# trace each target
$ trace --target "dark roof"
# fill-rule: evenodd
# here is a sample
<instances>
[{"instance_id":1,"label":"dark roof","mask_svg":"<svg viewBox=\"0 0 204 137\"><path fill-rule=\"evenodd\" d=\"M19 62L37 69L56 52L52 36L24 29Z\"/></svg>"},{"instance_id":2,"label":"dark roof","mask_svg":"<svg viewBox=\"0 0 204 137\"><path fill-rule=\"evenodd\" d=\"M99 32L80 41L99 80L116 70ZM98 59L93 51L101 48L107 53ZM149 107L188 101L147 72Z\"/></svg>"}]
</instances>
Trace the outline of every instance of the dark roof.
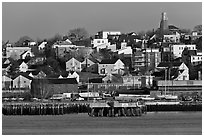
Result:
<instances>
[{"instance_id":1,"label":"dark roof","mask_svg":"<svg viewBox=\"0 0 204 137\"><path fill-rule=\"evenodd\" d=\"M118 59L119 58L115 58L113 59L105 59L100 62L100 64L115 64Z\"/></svg>"},{"instance_id":2,"label":"dark roof","mask_svg":"<svg viewBox=\"0 0 204 137\"><path fill-rule=\"evenodd\" d=\"M27 52L28 51L25 51L21 54L19 55L21 56Z\"/></svg>"},{"instance_id":3,"label":"dark roof","mask_svg":"<svg viewBox=\"0 0 204 137\"><path fill-rule=\"evenodd\" d=\"M90 78L88 82L91 83L102 83L102 78L91 78L91 80Z\"/></svg>"},{"instance_id":4,"label":"dark roof","mask_svg":"<svg viewBox=\"0 0 204 137\"><path fill-rule=\"evenodd\" d=\"M33 82L37 82L35 81L39 82L43 82L49 84L78 84L76 78L68 78L64 79L52 78L46 78L44 79L34 79Z\"/></svg>"},{"instance_id":5,"label":"dark roof","mask_svg":"<svg viewBox=\"0 0 204 137\"><path fill-rule=\"evenodd\" d=\"M171 30L175 29L174 30L176 29L177 31L179 28L173 25L169 25L168 28Z\"/></svg>"},{"instance_id":6,"label":"dark roof","mask_svg":"<svg viewBox=\"0 0 204 137\"><path fill-rule=\"evenodd\" d=\"M22 76L28 79L32 80L33 78L29 76L29 74L25 72L20 72L22 73L16 73L18 74L14 75L12 79L14 79L21 75Z\"/></svg>"},{"instance_id":7,"label":"dark roof","mask_svg":"<svg viewBox=\"0 0 204 137\"><path fill-rule=\"evenodd\" d=\"M2 68L7 68L9 65L10 64L2 64Z\"/></svg>"},{"instance_id":8,"label":"dark roof","mask_svg":"<svg viewBox=\"0 0 204 137\"><path fill-rule=\"evenodd\" d=\"M189 55L196 55L197 54L197 50L187 50L189 51Z\"/></svg>"},{"instance_id":9,"label":"dark roof","mask_svg":"<svg viewBox=\"0 0 204 137\"><path fill-rule=\"evenodd\" d=\"M162 62L156 67L170 67L172 65L174 67L178 67L183 63L181 62Z\"/></svg>"}]
</instances>

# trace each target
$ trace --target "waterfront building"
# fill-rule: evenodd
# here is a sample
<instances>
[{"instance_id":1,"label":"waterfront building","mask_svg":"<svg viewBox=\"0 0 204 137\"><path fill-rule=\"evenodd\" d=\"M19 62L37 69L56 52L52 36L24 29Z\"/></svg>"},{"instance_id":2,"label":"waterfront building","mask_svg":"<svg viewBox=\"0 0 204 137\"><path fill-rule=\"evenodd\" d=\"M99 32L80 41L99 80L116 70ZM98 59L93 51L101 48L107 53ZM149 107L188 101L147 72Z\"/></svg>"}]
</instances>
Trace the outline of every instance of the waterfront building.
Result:
<instances>
[{"instance_id":1,"label":"waterfront building","mask_svg":"<svg viewBox=\"0 0 204 137\"><path fill-rule=\"evenodd\" d=\"M13 78L13 88L15 89L19 89L23 88L26 89L30 89L31 87L31 82L33 78L29 76L25 73L20 73L16 74Z\"/></svg>"},{"instance_id":2,"label":"waterfront building","mask_svg":"<svg viewBox=\"0 0 204 137\"><path fill-rule=\"evenodd\" d=\"M40 98L46 98L50 97L54 94L67 93L78 93L78 84L76 78L67 78L63 79L55 78L44 78L42 79L33 79L33 81L31 83L31 93L33 97Z\"/></svg>"},{"instance_id":3,"label":"waterfront building","mask_svg":"<svg viewBox=\"0 0 204 137\"><path fill-rule=\"evenodd\" d=\"M98 72L100 75L115 74L124 74L124 69L125 67L123 62L119 59L113 58L115 59L105 59L101 61L98 65Z\"/></svg>"}]
</instances>

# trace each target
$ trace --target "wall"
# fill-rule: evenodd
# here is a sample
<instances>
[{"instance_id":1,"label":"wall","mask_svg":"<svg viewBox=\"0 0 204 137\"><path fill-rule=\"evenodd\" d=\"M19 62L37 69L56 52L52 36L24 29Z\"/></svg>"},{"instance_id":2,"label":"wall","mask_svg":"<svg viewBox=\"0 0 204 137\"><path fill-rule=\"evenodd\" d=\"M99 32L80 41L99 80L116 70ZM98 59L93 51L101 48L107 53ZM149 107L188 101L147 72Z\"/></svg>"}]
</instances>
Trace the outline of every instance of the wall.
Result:
<instances>
[{"instance_id":1,"label":"wall","mask_svg":"<svg viewBox=\"0 0 204 137\"><path fill-rule=\"evenodd\" d=\"M20 76L13 80L13 88L30 88L31 86L31 80L28 79L20 75Z\"/></svg>"},{"instance_id":2,"label":"wall","mask_svg":"<svg viewBox=\"0 0 204 137\"><path fill-rule=\"evenodd\" d=\"M66 62L66 71L72 70L73 71L81 71L81 63L75 59L73 58L71 59L70 60Z\"/></svg>"},{"instance_id":3,"label":"wall","mask_svg":"<svg viewBox=\"0 0 204 137\"><path fill-rule=\"evenodd\" d=\"M27 51L31 51L31 48L27 47L7 47L6 50L6 58L9 58L10 57L16 60L20 59L20 55L24 52Z\"/></svg>"},{"instance_id":4,"label":"wall","mask_svg":"<svg viewBox=\"0 0 204 137\"><path fill-rule=\"evenodd\" d=\"M186 46L187 48L188 46L189 50L196 50L196 45L171 45L171 51L174 56L174 58L176 58L181 57L182 53L182 52Z\"/></svg>"}]
</instances>

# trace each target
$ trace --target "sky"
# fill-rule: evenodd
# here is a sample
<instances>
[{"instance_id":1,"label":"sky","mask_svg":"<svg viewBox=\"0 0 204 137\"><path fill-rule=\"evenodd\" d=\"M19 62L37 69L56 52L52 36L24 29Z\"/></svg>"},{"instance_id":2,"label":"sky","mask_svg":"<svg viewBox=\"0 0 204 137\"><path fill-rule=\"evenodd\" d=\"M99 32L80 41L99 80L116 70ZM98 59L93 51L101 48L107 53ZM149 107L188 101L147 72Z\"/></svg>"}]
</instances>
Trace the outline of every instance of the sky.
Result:
<instances>
[{"instance_id":1,"label":"sky","mask_svg":"<svg viewBox=\"0 0 204 137\"><path fill-rule=\"evenodd\" d=\"M29 2L25 3L21 2L2 2L2 40L5 41L16 42L20 37L24 36L28 36L34 40L41 39L47 39L52 37L56 34L65 35L69 32L70 29L81 27L86 29L91 36L102 30L115 31L121 31L122 33L133 32L145 31L154 29L158 29L161 18L161 13L166 11L167 15L169 24L172 24L180 28L194 29L192 28L197 25L202 24L202 2L151 2L110 2L102 2L104 3L96 2L79 2L75 3L71 2Z\"/></svg>"}]
</instances>

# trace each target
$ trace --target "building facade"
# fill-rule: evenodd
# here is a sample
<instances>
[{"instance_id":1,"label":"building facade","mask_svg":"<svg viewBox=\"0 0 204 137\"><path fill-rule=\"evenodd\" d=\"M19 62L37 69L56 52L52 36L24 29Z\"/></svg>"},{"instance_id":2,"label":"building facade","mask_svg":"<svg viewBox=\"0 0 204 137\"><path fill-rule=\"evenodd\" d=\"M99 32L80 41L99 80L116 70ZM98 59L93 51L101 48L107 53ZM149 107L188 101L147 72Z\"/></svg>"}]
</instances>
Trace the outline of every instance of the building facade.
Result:
<instances>
[{"instance_id":1,"label":"building facade","mask_svg":"<svg viewBox=\"0 0 204 137\"><path fill-rule=\"evenodd\" d=\"M189 51L190 50L196 50L196 45L176 45L172 44L174 45L170 45L172 56L174 59L182 56L182 53L185 47L187 47Z\"/></svg>"},{"instance_id":2,"label":"building facade","mask_svg":"<svg viewBox=\"0 0 204 137\"><path fill-rule=\"evenodd\" d=\"M79 71L80 73L81 69L81 62L74 58L72 58L66 62L66 71Z\"/></svg>"}]
</instances>

